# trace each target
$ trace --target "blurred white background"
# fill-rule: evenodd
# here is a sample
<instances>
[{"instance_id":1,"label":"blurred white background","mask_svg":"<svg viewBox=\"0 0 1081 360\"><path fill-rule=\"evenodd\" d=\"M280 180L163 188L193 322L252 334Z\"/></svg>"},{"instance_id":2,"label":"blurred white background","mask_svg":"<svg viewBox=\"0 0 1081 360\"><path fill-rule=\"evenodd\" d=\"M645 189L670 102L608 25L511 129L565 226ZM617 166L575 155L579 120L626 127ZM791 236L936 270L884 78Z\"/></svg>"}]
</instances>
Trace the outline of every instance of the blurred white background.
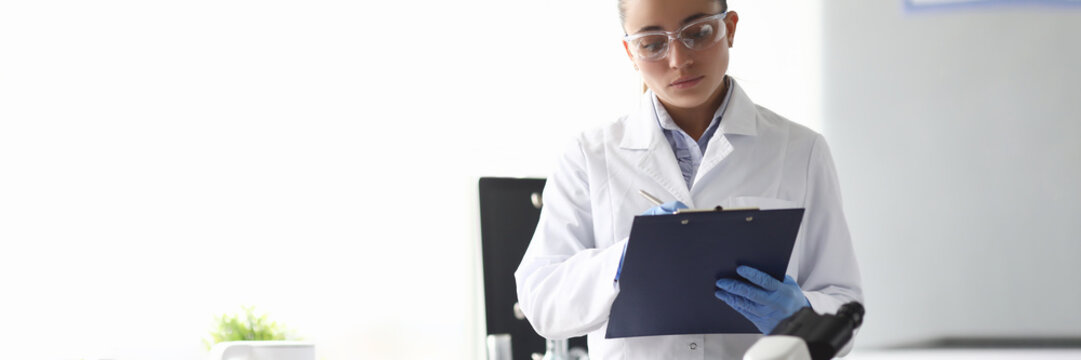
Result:
<instances>
[{"instance_id":1,"label":"blurred white background","mask_svg":"<svg viewBox=\"0 0 1081 360\"><path fill-rule=\"evenodd\" d=\"M0 359L202 359L215 316L252 305L316 346L321 359L477 359L484 353L476 180L482 176L547 176L563 144L578 132L613 120L637 103L641 86L623 51L614 0L526 2L475 0L401 2L293 1L8 1L0 3ZM731 1L740 18L730 72L759 104L826 134L834 153L864 279L869 314L856 349L880 348L948 336L1078 336L1080 289L1077 285L1081 203L1081 143L1076 141L1081 56L1078 6L1007 5L924 10L903 7L904 1Z\"/></svg>"},{"instance_id":2,"label":"blurred white background","mask_svg":"<svg viewBox=\"0 0 1081 360\"><path fill-rule=\"evenodd\" d=\"M318 1L11 1L0 3L0 359L202 359L214 316L252 305L316 345L321 359L475 359L483 356L476 181L481 176L547 176L563 144L579 131L614 120L637 102L641 86L623 51L614 0L525 2L475 0L390 2ZM759 103L812 128L821 129L821 2L732 0L729 6L741 15L730 72Z\"/></svg>"},{"instance_id":3,"label":"blurred white background","mask_svg":"<svg viewBox=\"0 0 1081 360\"><path fill-rule=\"evenodd\" d=\"M823 6L823 98L824 128L840 172L847 215L862 270L868 315L858 341L861 346L870 347L927 342L942 338L1022 339L1062 339L1081 349L1081 275L1081 142L1076 138L1081 131L1081 1L970 1L970 5L951 0L923 1L904 12L899 3L857 0L830 0Z\"/></svg>"}]
</instances>

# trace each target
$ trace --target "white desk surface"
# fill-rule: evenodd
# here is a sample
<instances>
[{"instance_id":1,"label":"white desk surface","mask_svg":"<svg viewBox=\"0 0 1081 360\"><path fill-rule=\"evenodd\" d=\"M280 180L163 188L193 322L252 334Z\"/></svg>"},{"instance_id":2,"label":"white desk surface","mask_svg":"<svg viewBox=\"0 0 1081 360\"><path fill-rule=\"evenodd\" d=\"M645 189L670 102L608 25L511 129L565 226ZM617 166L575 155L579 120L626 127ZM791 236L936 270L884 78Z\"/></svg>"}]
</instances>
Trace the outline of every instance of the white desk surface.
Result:
<instances>
[{"instance_id":1,"label":"white desk surface","mask_svg":"<svg viewBox=\"0 0 1081 360\"><path fill-rule=\"evenodd\" d=\"M1027 359L1036 360L1081 360L1081 349L943 349L909 350L855 350L843 359L853 360L986 360Z\"/></svg>"}]
</instances>

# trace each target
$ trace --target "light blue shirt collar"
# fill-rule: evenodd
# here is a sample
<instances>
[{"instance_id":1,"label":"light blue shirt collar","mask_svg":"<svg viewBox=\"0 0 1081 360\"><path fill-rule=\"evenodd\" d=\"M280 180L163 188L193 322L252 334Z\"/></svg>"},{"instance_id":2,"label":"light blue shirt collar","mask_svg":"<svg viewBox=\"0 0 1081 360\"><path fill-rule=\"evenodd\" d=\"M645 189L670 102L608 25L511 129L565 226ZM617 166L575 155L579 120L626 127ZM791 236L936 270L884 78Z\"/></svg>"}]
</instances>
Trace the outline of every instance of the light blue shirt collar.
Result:
<instances>
[{"instance_id":1,"label":"light blue shirt collar","mask_svg":"<svg viewBox=\"0 0 1081 360\"><path fill-rule=\"evenodd\" d=\"M688 189L691 189L709 142L718 128L733 92L733 83L727 75L725 78L727 91L721 104L715 112L712 121L700 138L696 141L675 123L655 94L651 94L654 110L653 114L673 152L675 156Z\"/></svg>"},{"instance_id":2,"label":"light blue shirt collar","mask_svg":"<svg viewBox=\"0 0 1081 360\"><path fill-rule=\"evenodd\" d=\"M717 130L731 98L733 90L733 83L730 77L726 76L724 81L726 85L727 90L722 103L715 112L710 124L702 136L698 139L697 144L700 149L701 153L704 153L709 141ZM670 132L677 132L683 135L688 139L694 140L676 124L657 97L653 92L652 99L654 110L654 115L660 127L664 130L671 144L673 137L668 134ZM672 144L675 150L677 144Z\"/></svg>"}]
</instances>

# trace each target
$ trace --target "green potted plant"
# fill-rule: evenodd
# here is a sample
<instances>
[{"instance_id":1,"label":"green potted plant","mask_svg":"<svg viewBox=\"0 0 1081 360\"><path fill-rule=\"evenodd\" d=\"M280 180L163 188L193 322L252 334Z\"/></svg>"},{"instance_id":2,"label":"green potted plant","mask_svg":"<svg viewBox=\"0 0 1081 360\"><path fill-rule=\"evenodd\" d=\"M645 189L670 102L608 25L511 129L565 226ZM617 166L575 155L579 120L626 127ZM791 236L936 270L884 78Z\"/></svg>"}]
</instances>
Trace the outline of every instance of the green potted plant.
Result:
<instances>
[{"instance_id":1,"label":"green potted plant","mask_svg":"<svg viewBox=\"0 0 1081 360\"><path fill-rule=\"evenodd\" d=\"M314 344L294 341L298 339L276 322L269 320L266 314L257 315L253 307L243 307L243 313L234 315L223 315L216 317L216 328L210 332L210 339L203 339L210 351L210 359L270 359L293 360L315 360Z\"/></svg>"},{"instance_id":2,"label":"green potted plant","mask_svg":"<svg viewBox=\"0 0 1081 360\"><path fill-rule=\"evenodd\" d=\"M298 340L282 326L275 322L269 320L267 314L256 314L254 306L242 307L242 313L233 315L225 314L215 317L216 328L210 332L210 339L203 339L208 349L215 344L228 341L259 341L282 340Z\"/></svg>"}]
</instances>

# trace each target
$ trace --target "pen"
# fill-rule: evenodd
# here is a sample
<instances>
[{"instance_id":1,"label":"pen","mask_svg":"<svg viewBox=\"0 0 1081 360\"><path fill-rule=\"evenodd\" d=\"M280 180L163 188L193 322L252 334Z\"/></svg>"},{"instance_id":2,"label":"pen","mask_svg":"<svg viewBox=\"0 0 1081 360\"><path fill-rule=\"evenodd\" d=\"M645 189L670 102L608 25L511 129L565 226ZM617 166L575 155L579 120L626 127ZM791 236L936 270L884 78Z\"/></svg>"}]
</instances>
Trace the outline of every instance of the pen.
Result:
<instances>
[{"instance_id":1,"label":"pen","mask_svg":"<svg viewBox=\"0 0 1081 360\"><path fill-rule=\"evenodd\" d=\"M663 202L654 196L650 194L644 190L640 190L639 193L648 200L656 205L661 205L664 203Z\"/></svg>"}]
</instances>

